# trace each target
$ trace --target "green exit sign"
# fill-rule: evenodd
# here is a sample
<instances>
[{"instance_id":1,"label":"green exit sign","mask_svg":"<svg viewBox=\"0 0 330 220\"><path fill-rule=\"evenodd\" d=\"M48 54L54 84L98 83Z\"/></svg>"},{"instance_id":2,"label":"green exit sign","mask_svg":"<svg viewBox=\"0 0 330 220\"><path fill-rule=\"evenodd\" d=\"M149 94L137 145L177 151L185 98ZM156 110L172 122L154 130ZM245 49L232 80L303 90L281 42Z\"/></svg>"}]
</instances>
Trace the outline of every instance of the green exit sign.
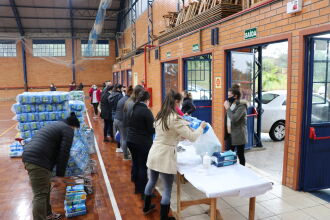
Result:
<instances>
[{"instance_id":1,"label":"green exit sign","mask_svg":"<svg viewBox=\"0 0 330 220\"><path fill-rule=\"evenodd\" d=\"M167 52L166 54L166 58L172 57L171 56L171 52Z\"/></svg>"},{"instance_id":2,"label":"green exit sign","mask_svg":"<svg viewBox=\"0 0 330 220\"><path fill-rule=\"evenodd\" d=\"M253 28L251 29L245 30L244 37L245 40L250 39L256 38L257 36L257 28Z\"/></svg>"},{"instance_id":3,"label":"green exit sign","mask_svg":"<svg viewBox=\"0 0 330 220\"><path fill-rule=\"evenodd\" d=\"M195 52L200 50L199 45L200 44L194 44L192 47L192 51Z\"/></svg>"}]
</instances>

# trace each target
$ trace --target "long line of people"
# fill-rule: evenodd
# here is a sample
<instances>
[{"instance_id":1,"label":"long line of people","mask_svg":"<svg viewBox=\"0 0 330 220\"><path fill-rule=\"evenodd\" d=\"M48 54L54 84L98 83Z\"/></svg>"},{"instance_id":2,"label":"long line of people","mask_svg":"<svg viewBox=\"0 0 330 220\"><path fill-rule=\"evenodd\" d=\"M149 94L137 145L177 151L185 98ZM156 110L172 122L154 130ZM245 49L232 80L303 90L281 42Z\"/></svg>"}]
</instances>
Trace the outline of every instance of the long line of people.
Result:
<instances>
[{"instance_id":1,"label":"long line of people","mask_svg":"<svg viewBox=\"0 0 330 220\"><path fill-rule=\"evenodd\" d=\"M114 141L117 133L120 133L120 140L117 140L117 147L116 152L123 153L123 160L132 160L131 179L135 186L135 194L140 194L144 202L143 213L146 215L155 210L155 205L151 203L155 186L159 176L163 183L163 189L160 207L160 212L161 220L172 220L176 218L169 216L171 194L174 176L177 172L176 164L176 147L179 141L186 140L193 142L203 133L206 123L202 122L199 128L194 130L189 127L189 123L181 117L183 114L189 115L196 110L190 93L185 91L183 95L172 90L167 94L162 105L155 119L149 107L150 95L141 84L134 87L130 86L127 89L127 93L123 93L123 86L119 84L113 86L110 82L106 82L101 97L101 116L104 121L104 142L109 142L108 135ZM230 102L225 102L225 109L227 110L228 118L233 122L240 120L242 124L246 123L246 111L242 110L239 114L236 114L236 108L230 108L230 103L239 103L240 93L239 89L232 89L230 95ZM241 146L237 146L241 164L244 164L244 147L242 154ZM236 125L232 123L232 137L237 134L233 132ZM230 147L234 150L234 146Z\"/></svg>"}]
</instances>

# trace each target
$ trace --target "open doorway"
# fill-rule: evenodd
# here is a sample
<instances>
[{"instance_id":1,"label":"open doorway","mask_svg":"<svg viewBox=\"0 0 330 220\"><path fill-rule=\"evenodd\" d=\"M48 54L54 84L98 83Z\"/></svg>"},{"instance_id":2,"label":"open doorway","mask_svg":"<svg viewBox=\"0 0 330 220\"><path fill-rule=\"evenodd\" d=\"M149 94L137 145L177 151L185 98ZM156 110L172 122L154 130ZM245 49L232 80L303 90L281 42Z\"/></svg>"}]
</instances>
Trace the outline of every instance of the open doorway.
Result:
<instances>
[{"instance_id":1,"label":"open doorway","mask_svg":"<svg viewBox=\"0 0 330 220\"><path fill-rule=\"evenodd\" d=\"M227 51L227 90L234 84L239 84L242 94L242 98L246 100L250 105L248 109L248 143L246 146L246 159L247 163L260 170L277 182L281 182L283 173L284 144L285 132L286 101L287 87L288 46L287 41L254 46Z\"/></svg>"}]
</instances>

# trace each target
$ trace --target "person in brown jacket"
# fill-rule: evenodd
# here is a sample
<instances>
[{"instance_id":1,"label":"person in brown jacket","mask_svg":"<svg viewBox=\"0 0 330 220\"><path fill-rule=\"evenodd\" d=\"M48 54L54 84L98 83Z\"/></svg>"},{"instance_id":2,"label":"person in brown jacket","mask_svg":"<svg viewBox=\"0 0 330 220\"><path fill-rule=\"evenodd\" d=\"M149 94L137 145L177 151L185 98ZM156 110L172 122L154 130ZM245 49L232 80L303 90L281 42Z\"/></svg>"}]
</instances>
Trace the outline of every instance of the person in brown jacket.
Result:
<instances>
[{"instance_id":1,"label":"person in brown jacket","mask_svg":"<svg viewBox=\"0 0 330 220\"><path fill-rule=\"evenodd\" d=\"M167 95L159 113L156 115L154 126L156 135L148 155L147 166L149 169L149 179L145 191L145 203L143 211L146 214L150 213L155 207L155 205L151 205L151 195L159 176L161 176L163 183L164 189L162 194L160 216L161 214L161 220L173 220L173 217L168 217L170 206L171 193L174 176L177 172L176 149L179 140L186 139L193 142L203 133L203 129L206 127L206 123L202 122L199 128L193 131L189 126L189 122L185 121L175 110L182 102L182 95L171 90Z\"/></svg>"}]
</instances>

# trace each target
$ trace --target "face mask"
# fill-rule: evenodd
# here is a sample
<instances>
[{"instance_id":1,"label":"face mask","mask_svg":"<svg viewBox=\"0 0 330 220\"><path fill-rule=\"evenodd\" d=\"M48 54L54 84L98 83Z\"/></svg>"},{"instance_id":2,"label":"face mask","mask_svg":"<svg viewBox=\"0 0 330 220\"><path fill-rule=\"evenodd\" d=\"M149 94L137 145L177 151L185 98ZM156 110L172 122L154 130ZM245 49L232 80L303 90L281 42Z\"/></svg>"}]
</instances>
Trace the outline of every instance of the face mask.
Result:
<instances>
[{"instance_id":1,"label":"face mask","mask_svg":"<svg viewBox=\"0 0 330 220\"><path fill-rule=\"evenodd\" d=\"M235 98L233 97L231 97L226 100L230 101L228 102L232 104L235 100Z\"/></svg>"}]
</instances>

